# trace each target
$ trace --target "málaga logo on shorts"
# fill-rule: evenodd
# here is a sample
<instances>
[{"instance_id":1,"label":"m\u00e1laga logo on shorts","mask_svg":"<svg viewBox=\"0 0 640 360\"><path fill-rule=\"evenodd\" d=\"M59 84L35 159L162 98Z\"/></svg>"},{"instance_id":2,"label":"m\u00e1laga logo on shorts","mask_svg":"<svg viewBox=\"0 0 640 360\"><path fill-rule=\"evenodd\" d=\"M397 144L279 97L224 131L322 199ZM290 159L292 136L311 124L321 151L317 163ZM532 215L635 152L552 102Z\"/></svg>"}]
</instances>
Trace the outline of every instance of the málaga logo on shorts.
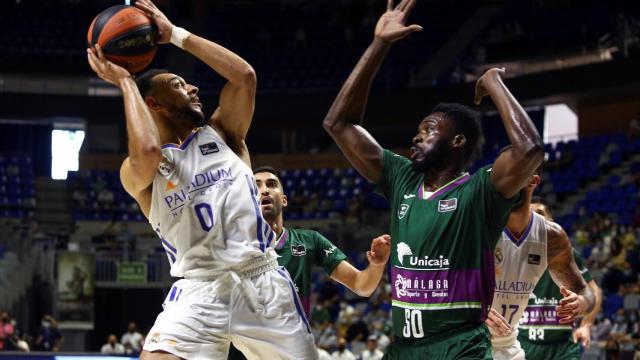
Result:
<instances>
[{"instance_id":1,"label":"m\u00e1laga logo on shorts","mask_svg":"<svg viewBox=\"0 0 640 360\"><path fill-rule=\"evenodd\" d=\"M291 251L293 256L302 256L306 255L306 249L304 245L291 245Z\"/></svg>"},{"instance_id":2,"label":"m\u00e1laga logo on shorts","mask_svg":"<svg viewBox=\"0 0 640 360\"><path fill-rule=\"evenodd\" d=\"M205 144L199 146L201 152L203 156L206 155L219 152L219 150L218 146L216 142L213 142Z\"/></svg>"},{"instance_id":3,"label":"m\u00e1laga logo on shorts","mask_svg":"<svg viewBox=\"0 0 640 360\"><path fill-rule=\"evenodd\" d=\"M406 214L407 213L410 206L411 205L406 204L402 203L404 204L401 204L397 214L398 215L398 219L403 219Z\"/></svg>"},{"instance_id":4,"label":"m\u00e1laga logo on shorts","mask_svg":"<svg viewBox=\"0 0 640 360\"><path fill-rule=\"evenodd\" d=\"M453 211L457 209L457 198L451 198L453 199L441 200L438 203L438 211L441 212L448 212Z\"/></svg>"}]
</instances>

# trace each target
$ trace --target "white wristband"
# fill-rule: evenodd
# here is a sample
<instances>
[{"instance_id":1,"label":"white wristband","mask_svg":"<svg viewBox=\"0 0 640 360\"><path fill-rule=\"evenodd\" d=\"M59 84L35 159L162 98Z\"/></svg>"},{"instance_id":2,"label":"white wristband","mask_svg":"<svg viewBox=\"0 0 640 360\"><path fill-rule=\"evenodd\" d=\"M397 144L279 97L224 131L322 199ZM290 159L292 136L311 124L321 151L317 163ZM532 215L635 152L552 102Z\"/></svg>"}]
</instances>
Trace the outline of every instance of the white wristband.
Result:
<instances>
[{"instance_id":1,"label":"white wristband","mask_svg":"<svg viewBox=\"0 0 640 360\"><path fill-rule=\"evenodd\" d=\"M185 40L191 33L186 30L185 29L180 27L174 26L172 29L171 37L170 38L170 42L180 48L183 48L183 44Z\"/></svg>"}]
</instances>

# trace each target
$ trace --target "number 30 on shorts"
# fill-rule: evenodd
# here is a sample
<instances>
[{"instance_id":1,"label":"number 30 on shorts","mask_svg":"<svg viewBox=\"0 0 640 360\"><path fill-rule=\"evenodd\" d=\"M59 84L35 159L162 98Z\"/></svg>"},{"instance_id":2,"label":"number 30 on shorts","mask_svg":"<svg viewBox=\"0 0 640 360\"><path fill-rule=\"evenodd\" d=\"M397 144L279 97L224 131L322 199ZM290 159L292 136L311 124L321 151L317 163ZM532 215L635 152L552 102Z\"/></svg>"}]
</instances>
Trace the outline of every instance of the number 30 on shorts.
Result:
<instances>
[{"instance_id":1,"label":"number 30 on shorts","mask_svg":"<svg viewBox=\"0 0 640 360\"><path fill-rule=\"evenodd\" d=\"M403 331L403 336L407 338L420 338L424 337L423 325L422 318L422 312L419 310L415 310L405 309L405 325Z\"/></svg>"}]
</instances>

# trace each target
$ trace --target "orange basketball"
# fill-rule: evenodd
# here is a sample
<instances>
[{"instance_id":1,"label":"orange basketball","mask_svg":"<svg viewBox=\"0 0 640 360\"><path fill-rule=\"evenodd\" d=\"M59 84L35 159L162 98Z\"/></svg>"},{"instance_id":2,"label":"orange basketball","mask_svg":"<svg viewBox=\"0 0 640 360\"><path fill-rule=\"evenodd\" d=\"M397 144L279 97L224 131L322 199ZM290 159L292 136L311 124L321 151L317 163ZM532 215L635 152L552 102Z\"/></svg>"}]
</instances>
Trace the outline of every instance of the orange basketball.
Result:
<instances>
[{"instance_id":1,"label":"orange basketball","mask_svg":"<svg viewBox=\"0 0 640 360\"><path fill-rule=\"evenodd\" d=\"M139 72L149 65L155 56L157 49L157 28L143 11L133 6L117 5L109 8L97 15L90 26L87 35L88 44L92 47L96 44L100 45L107 59L125 68L131 73Z\"/></svg>"}]
</instances>

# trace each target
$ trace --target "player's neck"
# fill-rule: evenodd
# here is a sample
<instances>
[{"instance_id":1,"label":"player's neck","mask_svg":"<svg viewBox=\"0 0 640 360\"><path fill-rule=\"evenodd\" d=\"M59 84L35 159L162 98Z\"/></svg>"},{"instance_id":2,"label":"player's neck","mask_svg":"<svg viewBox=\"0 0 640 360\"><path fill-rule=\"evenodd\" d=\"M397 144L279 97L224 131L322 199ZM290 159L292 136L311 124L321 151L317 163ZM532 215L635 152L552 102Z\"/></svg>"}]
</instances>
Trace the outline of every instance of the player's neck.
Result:
<instances>
[{"instance_id":1,"label":"player's neck","mask_svg":"<svg viewBox=\"0 0 640 360\"><path fill-rule=\"evenodd\" d=\"M509 219L507 224L507 228L510 233L517 238L520 238L522 234L526 231L531 220L532 215L529 204L526 202L522 206L517 209L513 210L510 214Z\"/></svg>"},{"instance_id":2,"label":"player's neck","mask_svg":"<svg viewBox=\"0 0 640 360\"><path fill-rule=\"evenodd\" d=\"M161 120L163 121L156 122L160 138L162 144L170 143L174 143L179 144L191 134L195 128L194 124L181 123L179 124L168 121Z\"/></svg>"},{"instance_id":3,"label":"player's neck","mask_svg":"<svg viewBox=\"0 0 640 360\"><path fill-rule=\"evenodd\" d=\"M271 228L279 238L280 234L281 235L284 230L283 217L281 213L277 218L272 221L268 220L269 224Z\"/></svg>"},{"instance_id":4,"label":"player's neck","mask_svg":"<svg viewBox=\"0 0 640 360\"><path fill-rule=\"evenodd\" d=\"M463 174L463 170L456 166L451 166L441 170L431 171L424 171L424 184L425 190L431 192L435 191Z\"/></svg>"}]
</instances>

